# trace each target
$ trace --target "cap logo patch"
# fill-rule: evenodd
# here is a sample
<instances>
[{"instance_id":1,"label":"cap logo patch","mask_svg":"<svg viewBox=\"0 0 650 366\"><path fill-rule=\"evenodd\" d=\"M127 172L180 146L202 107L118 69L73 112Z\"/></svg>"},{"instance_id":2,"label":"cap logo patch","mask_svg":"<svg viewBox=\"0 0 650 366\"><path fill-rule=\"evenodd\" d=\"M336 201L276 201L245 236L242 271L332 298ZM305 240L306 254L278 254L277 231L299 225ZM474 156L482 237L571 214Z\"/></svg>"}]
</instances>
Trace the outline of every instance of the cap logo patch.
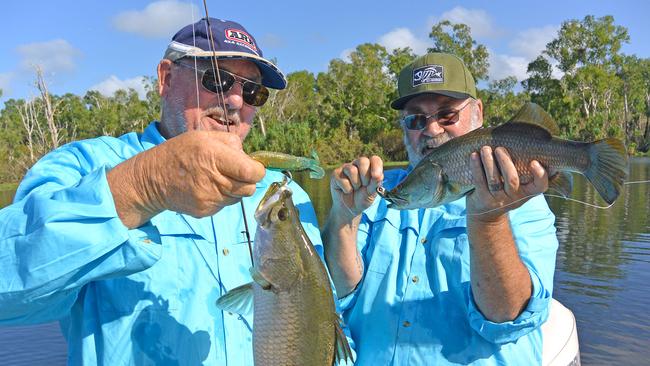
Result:
<instances>
[{"instance_id":1,"label":"cap logo patch","mask_svg":"<svg viewBox=\"0 0 650 366\"><path fill-rule=\"evenodd\" d=\"M225 30L225 34L226 38L225 42L233 44L238 44L250 49L257 54L257 49L252 37L248 34L242 30L229 28Z\"/></svg>"},{"instance_id":2,"label":"cap logo patch","mask_svg":"<svg viewBox=\"0 0 650 366\"><path fill-rule=\"evenodd\" d=\"M412 82L413 88L422 84L437 83L444 83L444 79L443 72L444 69L442 65L427 65L413 70L413 75Z\"/></svg>"}]
</instances>

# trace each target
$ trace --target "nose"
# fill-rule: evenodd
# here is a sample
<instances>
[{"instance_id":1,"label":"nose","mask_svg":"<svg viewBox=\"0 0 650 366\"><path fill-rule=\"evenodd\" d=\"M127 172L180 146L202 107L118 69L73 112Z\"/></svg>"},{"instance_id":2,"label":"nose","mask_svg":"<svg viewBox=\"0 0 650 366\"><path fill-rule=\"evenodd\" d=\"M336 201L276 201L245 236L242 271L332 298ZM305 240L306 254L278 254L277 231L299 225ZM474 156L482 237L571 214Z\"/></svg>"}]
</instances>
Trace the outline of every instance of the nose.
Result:
<instances>
[{"instance_id":1,"label":"nose","mask_svg":"<svg viewBox=\"0 0 650 366\"><path fill-rule=\"evenodd\" d=\"M433 119L429 119L426 126L422 132L423 134L431 137L436 136L444 132L444 128Z\"/></svg>"},{"instance_id":2,"label":"nose","mask_svg":"<svg viewBox=\"0 0 650 366\"><path fill-rule=\"evenodd\" d=\"M241 82L235 81L231 88L225 93L224 98L224 102L228 110L237 110L241 109L244 103L242 94L243 92L243 88Z\"/></svg>"}]
</instances>

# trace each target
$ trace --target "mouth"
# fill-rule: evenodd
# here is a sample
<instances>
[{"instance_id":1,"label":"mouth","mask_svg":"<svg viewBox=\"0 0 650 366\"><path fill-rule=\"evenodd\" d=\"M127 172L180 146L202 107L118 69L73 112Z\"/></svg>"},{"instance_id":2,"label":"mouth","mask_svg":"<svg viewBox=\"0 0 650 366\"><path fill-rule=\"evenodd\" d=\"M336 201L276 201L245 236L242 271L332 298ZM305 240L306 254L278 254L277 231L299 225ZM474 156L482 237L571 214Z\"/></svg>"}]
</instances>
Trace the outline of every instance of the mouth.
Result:
<instances>
[{"instance_id":1,"label":"mouth","mask_svg":"<svg viewBox=\"0 0 650 366\"><path fill-rule=\"evenodd\" d=\"M223 116L219 114L208 114L204 116L209 120L209 124L212 125L221 126L222 128L229 129L229 128L237 126L238 124L235 120L228 118L223 118Z\"/></svg>"}]
</instances>

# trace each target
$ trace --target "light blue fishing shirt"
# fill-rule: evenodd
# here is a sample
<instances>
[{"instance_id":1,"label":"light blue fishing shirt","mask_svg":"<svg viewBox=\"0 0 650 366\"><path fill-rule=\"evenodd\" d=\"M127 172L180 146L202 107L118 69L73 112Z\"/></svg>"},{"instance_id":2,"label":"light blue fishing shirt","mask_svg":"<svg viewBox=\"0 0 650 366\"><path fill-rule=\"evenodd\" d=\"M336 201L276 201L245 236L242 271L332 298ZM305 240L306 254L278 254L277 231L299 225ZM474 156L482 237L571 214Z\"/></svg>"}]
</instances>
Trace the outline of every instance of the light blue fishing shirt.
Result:
<instances>
[{"instance_id":1,"label":"light blue fishing shirt","mask_svg":"<svg viewBox=\"0 0 650 366\"><path fill-rule=\"evenodd\" d=\"M385 200L379 199L363 213L358 235L358 248L363 257L365 266L363 279L354 292L342 299L345 319L355 341L358 366L393 365L532 365L541 363L542 339L540 325L548 318L548 309L551 298L556 251L558 247L554 224L554 217L542 195L533 198L519 208L511 211L509 217L519 254L529 271L533 286L532 295L524 312L513 321L498 323L487 320L478 309L474 301L470 286L469 246L466 227L465 198L437 208L399 211L387 208ZM404 170L385 171L384 187L391 189L407 174Z\"/></svg>"},{"instance_id":2,"label":"light blue fishing shirt","mask_svg":"<svg viewBox=\"0 0 650 366\"><path fill-rule=\"evenodd\" d=\"M213 216L200 219L170 211L161 212L141 227L130 230L119 220L106 177L106 171L134 155L164 142L154 122L141 134L129 133L118 138L104 137L71 143L48 154L31 169L19 187L13 204L0 211L0 324L26 324L59 320L68 345L69 364L104 365L253 365L252 342L252 315L244 317L216 309L215 302L225 291L251 281L249 270L251 264L240 204L227 206ZM316 216L308 196L296 183L290 182L293 198L305 230L322 258L322 245ZM255 209L270 183L283 179L281 173L268 171L253 196L243 200L252 239L256 232Z\"/></svg>"}]
</instances>

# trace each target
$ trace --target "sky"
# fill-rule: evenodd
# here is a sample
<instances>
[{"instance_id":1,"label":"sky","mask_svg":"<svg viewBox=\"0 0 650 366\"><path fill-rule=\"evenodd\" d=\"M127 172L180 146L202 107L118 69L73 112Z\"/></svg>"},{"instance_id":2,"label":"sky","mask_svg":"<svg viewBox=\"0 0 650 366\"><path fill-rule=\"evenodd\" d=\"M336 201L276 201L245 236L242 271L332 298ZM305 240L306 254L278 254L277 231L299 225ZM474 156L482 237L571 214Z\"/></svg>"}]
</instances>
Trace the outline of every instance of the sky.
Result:
<instances>
[{"instance_id":1,"label":"sky","mask_svg":"<svg viewBox=\"0 0 650 366\"><path fill-rule=\"evenodd\" d=\"M490 79L499 79L512 75L521 80L526 77L526 67L556 35L563 21L591 16L613 15L616 24L628 28L630 42L622 47L622 52L644 58L650 57L650 27L646 16L650 13L650 2L621 0L611 1L552 0L531 2L517 1L482 1L356 0L333 0L317 2L288 0L268 1L223 1L207 0L209 16L238 21L255 37L266 58L273 58L285 73L306 70L315 73L326 71L330 60L345 57L361 43L379 43L390 49L409 46L419 55L433 44L428 36L433 24L445 19L470 25L474 39L487 47L490 53ZM155 77L156 66L172 36L181 27L204 16L203 2L199 0L121 0L103 1L39 0L25 1L5 0L0 17L0 77L1 103L11 98L33 98L37 93L35 86L35 66L42 68L51 93L60 95L69 92L83 96L88 90L96 90L111 96L116 89L132 87L144 96L143 77Z\"/></svg>"}]
</instances>

